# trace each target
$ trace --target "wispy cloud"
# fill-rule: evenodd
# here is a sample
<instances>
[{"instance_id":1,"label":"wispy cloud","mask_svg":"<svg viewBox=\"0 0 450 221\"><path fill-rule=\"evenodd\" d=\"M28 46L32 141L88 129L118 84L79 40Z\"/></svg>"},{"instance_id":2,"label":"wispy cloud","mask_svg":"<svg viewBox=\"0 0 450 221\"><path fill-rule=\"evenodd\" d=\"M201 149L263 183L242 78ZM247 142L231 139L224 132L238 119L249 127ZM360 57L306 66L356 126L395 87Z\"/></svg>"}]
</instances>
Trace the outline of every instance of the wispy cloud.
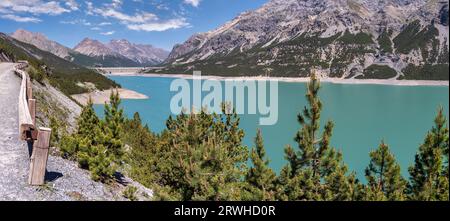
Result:
<instances>
[{"instance_id":1,"label":"wispy cloud","mask_svg":"<svg viewBox=\"0 0 450 221\"><path fill-rule=\"evenodd\" d=\"M93 24L85 19L76 19L74 20L70 20L60 21L61 24L65 24L78 25L90 26Z\"/></svg>"},{"instance_id":2,"label":"wispy cloud","mask_svg":"<svg viewBox=\"0 0 450 221\"><path fill-rule=\"evenodd\" d=\"M60 2L56 1L29 0L0 0L0 9L9 10L12 14L13 12L20 13L29 13L37 15L37 14L60 15L60 14L72 11L75 7L74 3L77 3L74 1L70 1L66 2L66 6L69 6L69 8L64 8L66 7L61 6Z\"/></svg>"},{"instance_id":3,"label":"wispy cloud","mask_svg":"<svg viewBox=\"0 0 450 221\"><path fill-rule=\"evenodd\" d=\"M126 25L127 28L131 30L142 31L165 31L171 29L176 29L188 26L189 24L186 19L182 17L169 19L170 20L163 20L157 15L153 13L142 11L138 11L133 14L128 14L121 11L119 6L122 4L120 0L116 0L109 4L103 5L104 7L97 8L93 6L89 11L90 13L101 16L105 18L110 18L118 20L121 24ZM87 3L88 6L92 4Z\"/></svg>"},{"instance_id":4,"label":"wispy cloud","mask_svg":"<svg viewBox=\"0 0 450 221\"><path fill-rule=\"evenodd\" d=\"M69 8L71 9L69 10L75 11L79 10L79 4L74 0L66 0L66 1L65 5Z\"/></svg>"},{"instance_id":5,"label":"wispy cloud","mask_svg":"<svg viewBox=\"0 0 450 221\"><path fill-rule=\"evenodd\" d=\"M91 30L97 31L102 29L98 27L97 27L92 27Z\"/></svg>"},{"instance_id":6,"label":"wispy cloud","mask_svg":"<svg viewBox=\"0 0 450 221\"><path fill-rule=\"evenodd\" d=\"M37 18L33 17L24 17L11 14L0 15L1 18L6 19L12 20L18 22L32 22L34 23L41 22L41 20Z\"/></svg>"},{"instance_id":7,"label":"wispy cloud","mask_svg":"<svg viewBox=\"0 0 450 221\"><path fill-rule=\"evenodd\" d=\"M179 18L181 19L172 19L167 21L159 22L154 22L138 24L128 24L127 26L130 30L143 31L149 31L147 32L154 31L164 31L172 29L176 29L188 26L189 25L184 18Z\"/></svg>"},{"instance_id":8,"label":"wispy cloud","mask_svg":"<svg viewBox=\"0 0 450 221\"><path fill-rule=\"evenodd\" d=\"M145 22L157 20L158 18L155 14L146 12L140 12L133 15L128 15L124 13L118 11L112 8L106 9L102 9L98 8L93 11L100 15L104 17L114 18L121 21L125 22L136 23L145 23Z\"/></svg>"},{"instance_id":9,"label":"wispy cloud","mask_svg":"<svg viewBox=\"0 0 450 221\"><path fill-rule=\"evenodd\" d=\"M194 7L198 7L201 1L202 0L184 0L184 3L187 4L192 5Z\"/></svg>"},{"instance_id":10,"label":"wispy cloud","mask_svg":"<svg viewBox=\"0 0 450 221\"><path fill-rule=\"evenodd\" d=\"M92 2L87 1L85 2L86 6L86 14L90 15L94 15L94 7Z\"/></svg>"},{"instance_id":11,"label":"wispy cloud","mask_svg":"<svg viewBox=\"0 0 450 221\"><path fill-rule=\"evenodd\" d=\"M116 32L114 31L111 31L107 32L102 32L99 34L103 35L107 35L105 36L112 35Z\"/></svg>"},{"instance_id":12,"label":"wispy cloud","mask_svg":"<svg viewBox=\"0 0 450 221\"><path fill-rule=\"evenodd\" d=\"M112 23L108 22L102 22L97 25L102 26L112 25Z\"/></svg>"}]
</instances>

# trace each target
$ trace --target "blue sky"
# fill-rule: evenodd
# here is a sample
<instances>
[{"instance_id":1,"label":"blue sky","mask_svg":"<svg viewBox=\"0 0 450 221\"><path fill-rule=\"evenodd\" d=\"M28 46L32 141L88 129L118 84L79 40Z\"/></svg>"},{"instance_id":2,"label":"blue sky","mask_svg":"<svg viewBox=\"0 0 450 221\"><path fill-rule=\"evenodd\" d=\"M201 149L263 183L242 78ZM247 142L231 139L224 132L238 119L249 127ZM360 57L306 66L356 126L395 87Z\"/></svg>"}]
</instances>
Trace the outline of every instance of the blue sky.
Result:
<instances>
[{"instance_id":1,"label":"blue sky","mask_svg":"<svg viewBox=\"0 0 450 221\"><path fill-rule=\"evenodd\" d=\"M137 43L149 44L169 50L177 43L182 43L194 33L212 30L232 19L244 11L256 9L269 0L101 0L51 0L0 0L0 32L11 33L20 28L35 32L41 32L49 38L69 47L73 47L85 37L91 38L106 42L112 39L127 39L132 42Z\"/></svg>"}]
</instances>

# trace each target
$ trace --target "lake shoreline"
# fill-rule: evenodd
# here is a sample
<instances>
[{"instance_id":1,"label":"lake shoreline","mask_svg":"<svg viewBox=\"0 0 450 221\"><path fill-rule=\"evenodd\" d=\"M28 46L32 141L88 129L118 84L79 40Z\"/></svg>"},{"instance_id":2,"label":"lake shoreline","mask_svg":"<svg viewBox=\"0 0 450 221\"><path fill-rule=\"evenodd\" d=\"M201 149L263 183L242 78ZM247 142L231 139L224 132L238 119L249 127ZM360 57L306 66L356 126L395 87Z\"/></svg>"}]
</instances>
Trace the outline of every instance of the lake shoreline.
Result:
<instances>
[{"instance_id":1,"label":"lake shoreline","mask_svg":"<svg viewBox=\"0 0 450 221\"><path fill-rule=\"evenodd\" d=\"M94 105L95 104L102 104L109 103L109 99L111 92L111 90L107 90L101 91L97 90L92 92L80 94L71 95L71 97L81 104L86 105L89 98L90 97ZM150 98L148 96L129 89L120 88L116 90L118 90L119 96L121 99L140 100L145 100Z\"/></svg>"},{"instance_id":2,"label":"lake shoreline","mask_svg":"<svg viewBox=\"0 0 450 221\"><path fill-rule=\"evenodd\" d=\"M418 80L403 80L381 79L350 79L328 78L320 78L321 81L324 82L336 84L363 84L382 85L405 86L449 86L449 81ZM255 80L259 81L264 80L277 80L281 82L291 82L304 83L309 81L309 78L280 77L267 77L259 76L237 77L208 76L202 76L200 77L204 80ZM111 73L104 76L125 76L136 77L134 76L143 77L161 77L172 78L193 79L193 75L179 74L158 74L150 73L146 74L140 73Z\"/></svg>"}]
</instances>

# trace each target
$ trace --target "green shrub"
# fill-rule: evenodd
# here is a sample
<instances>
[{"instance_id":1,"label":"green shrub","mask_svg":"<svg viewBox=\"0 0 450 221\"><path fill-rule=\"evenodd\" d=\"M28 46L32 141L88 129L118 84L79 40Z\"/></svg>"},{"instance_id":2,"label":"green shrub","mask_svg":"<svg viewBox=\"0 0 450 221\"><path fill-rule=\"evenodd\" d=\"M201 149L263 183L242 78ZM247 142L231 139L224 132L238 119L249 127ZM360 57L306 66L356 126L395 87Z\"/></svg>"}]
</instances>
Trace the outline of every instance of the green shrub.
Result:
<instances>
[{"instance_id":1,"label":"green shrub","mask_svg":"<svg viewBox=\"0 0 450 221\"><path fill-rule=\"evenodd\" d=\"M61 156L66 159L75 160L78 152L78 145L79 147L78 141L74 136L68 135L63 135L59 143L59 147L61 152Z\"/></svg>"},{"instance_id":2,"label":"green shrub","mask_svg":"<svg viewBox=\"0 0 450 221\"><path fill-rule=\"evenodd\" d=\"M124 190L122 194L124 195L122 196L130 200L131 201L136 201L139 199L136 197L137 189L135 186L127 186L125 190Z\"/></svg>"}]
</instances>

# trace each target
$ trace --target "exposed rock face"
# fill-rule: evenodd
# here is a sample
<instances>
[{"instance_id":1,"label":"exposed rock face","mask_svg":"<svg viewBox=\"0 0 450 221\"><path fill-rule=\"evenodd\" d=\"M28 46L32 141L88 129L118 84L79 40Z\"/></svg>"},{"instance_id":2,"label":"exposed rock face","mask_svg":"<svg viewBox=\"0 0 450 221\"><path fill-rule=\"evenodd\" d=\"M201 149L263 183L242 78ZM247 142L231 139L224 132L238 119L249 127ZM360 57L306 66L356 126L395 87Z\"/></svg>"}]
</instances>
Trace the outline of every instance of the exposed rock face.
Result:
<instances>
[{"instance_id":1,"label":"exposed rock face","mask_svg":"<svg viewBox=\"0 0 450 221\"><path fill-rule=\"evenodd\" d=\"M49 40L47 37L40 33L35 33L21 29L19 29L11 35L14 38L18 40L26 43L31 44L42 50L50 52L62 58L70 58L69 51L70 53L70 49L54 41Z\"/></svg>"},{"instance_id":2,"label":"exposed rock face","mask_svg":"<svg viewBox=\"0 0 450 221\"><path fill-rule=\"evenodd\" d=\"M90 56L120 56L119 54L115 52L105 45L98 41L93 39L85 38L79 44L74 47L74 50L80 53Z\"/></svg>"},{"instance_id":3,"label":"exposed rock face","mask_svg":"<svg viewBox=\"0 0 450 221\"><path fill-rule=\"evenodd\" d=\"M399 77L419 77L416 72L434 72L430 69L444 70L444 66L448 67L448 2L420 0L386 0L382 1L360 0L272 0L257 10L243 13L228 23L212 31L194 35L184 43L175 46L166 61L168 65L167 72L189 72L193 69L211 71L207 74L230 75L259 75L306 76L312 68L317 69L331 77L364 77L364 72L369 66L376 65L386 66L396 71ZM425 79L448 78L448 71L440 72L439 76L424 76Z\"/></svg>"},{"instance_id":4,"label":"exposed rock face","mask_svg":"<svg viewBox=\"0 0 450 221\"><path fill-rule=\"evenodd\" d=\"M135 44L131 43L124 39L120 40L111 40L106 46L112 50L134 61L144 65L151 65L158 64L164 61L170 53L162 49L156 48L151 45Z\"/></svg>"}]
</instances>

